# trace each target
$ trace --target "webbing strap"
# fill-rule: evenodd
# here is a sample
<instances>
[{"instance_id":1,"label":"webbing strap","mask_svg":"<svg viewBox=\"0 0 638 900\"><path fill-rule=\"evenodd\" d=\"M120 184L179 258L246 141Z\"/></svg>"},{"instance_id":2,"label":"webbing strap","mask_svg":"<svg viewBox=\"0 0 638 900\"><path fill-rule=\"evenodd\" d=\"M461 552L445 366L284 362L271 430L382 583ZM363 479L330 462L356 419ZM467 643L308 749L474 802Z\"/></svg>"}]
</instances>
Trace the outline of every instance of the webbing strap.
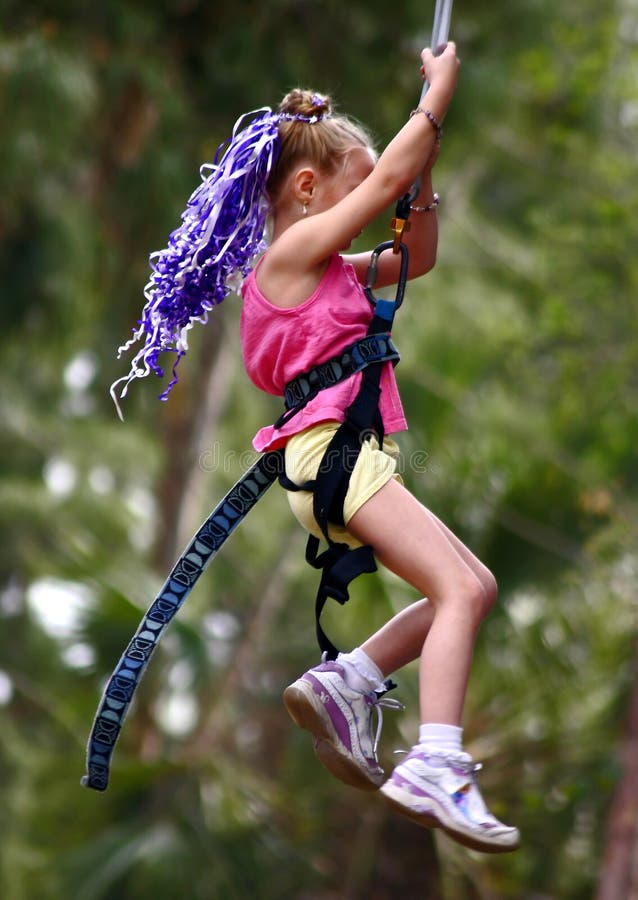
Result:
<instances>
[{"instance_id":1,"label":"webbing strap","mask_svg":"<svg viewBox=\"0 0 638 900\"><path fill-rule=\"evenodd\" d=\"M156 598L144 616L135 634L119 661L105 688L96 713L87 745L86 760L87 773L81 780L82 785L100 791L107 790L112 755L136 689L165 629L187 598L195 584L227 539L277 478L286 474L284 449L264 453L223 498L198 530L176 563ZM321 646L334 658L338 651L325 635L319 624L319 617L327 596L331 596L343 603L348 599L347 585L358 574L376 569L371 547L363 547L353 551L345 545L336 545L330 540L327 555L315 559L332 557L331 564L323 567L322 581L316 604L317 634ZM384 346L389 356L370 361L383 343L363 340L363 346L371 350L362 368L364 375L358 396L346 413L346 427L356 435L360 450L360 422L370 422L362 428L372 427L382 436L377 402L370 405L370 398L378 397L378 384L384 361L398 360L398 353L389 340ZM369 287L365 290L376 307L367 337L389 332L396 303L373 299ZM402 282L407 266L407 251L402 244ZM351 467L341 490L345 498Z\"/></svg>"},{"instance_id":2,"label":"webbing strap","mask_svg":"<svg viewBox=\"0 0 638 900\"><path fill-rule=\"evenodd\" d=\"M277 478L284 471L284 450L276 450L264 453L237 482L215 508L196 533L176 563L158 595L144 616L136 632L117 665L105 689L96 714L87 746L87 773L81 780L82 785L102 792L108 787L110 760L136 688L140 681L166 627L181 607L198 579L227 539Z\"/></svg>"},{"instance_id":3,"label":"webbing strap","mask_svg":"<svg viewBox=\"0 0 638 900\"><path fill-rule=\"evenodd\" d=\"M306 552L306 561L315 568L323 570L315 602L316 637L322 654L326 653L328 659L336 659L339 651L326 634L321 625L321 615L327 599L331 597L341 604L345 604L349 599L348 587L351 581L362 574L375 572L377 568L372 547L367 544L354 549L345 544L330 542L327 550L320 554L318 553L319 541L314 535L309 536Z\"/></svg>"},{"instance_id":4,"label":"webbing strap","mask_svg":"<svg viewBox=\"0 0 638 900\"><path fill-rule=\"evenodd\" d=\"M318 554L319 540L311 535L308 540L306 558L309 563L322 571L315 604L316 633L321 651L330 659L336 659L339 650L326 635L320 623L320 615L329 596L343 604L349 599L348 587L351 581L360 574L373 572L377 569L373 548L367 544L354 550L347 545L334 542L329 535L329 523L343 524L343 507L351 475L361 450L362 443L370 434L376 434L381 446L383 439L383 423L379 408L381 374L387 358L379 352L384 342L397 354L389 357L395 365L399 357L389 337L395 313L403 300L408 271L409 253L405 244L386 241L378 245L372 253L364 291L374 310L365 338L356 343L366 348L361 384L355 399L345 413L345 419L333 436L324 454L314 481L294 486L285 477L279 480L286 489L312 490L313 494L313 514L329 547L324 553ZM390 249L401 254L399 277L394 301L377 299L372 292L377 277L379 256ZM308 400L313 396L309 377L306 373L292 383L308 390ZM308 401L302 397L297 406L290 411L291 416ZM280 426L286 419L285 413L275 425ZM323 373L317 372L317 379L321 379ZM293 390L291 399L297 400Z\"/></svg>"},{"instance_id":5,"label":"webbing strap","mask_svg":"<svg viewBox=\"0 0 638 900\"><path fill-rule=\"evenodd\" d=\"M312 536L308 540L306 559L316 568L323 570L315 601L316 634L321 651L330 659L337 658L338 650L321 626L320 617L328 596L343 604L349 599L348 586L358 575L377 571L373 548L368 544L352 550L348 545L334 542L329 535L329 523L343 524L343 507L353 470L361 450L362 442L372 433L376 434L381 446L383 439L383 424L379 410L380 380L384 362L378 361L364 368L361 385L355 399L345 412L345 421L334 434L321 460L313 488L313 514L328 544L328 549L318 556L318 539ZM396 304L385 301L377 301L374 315L368 329L368 336L378 335L391 327ZM407 248L402 257L407 259Z\"/></svg>"},{"instance_id":6,"label":"webbing strap","mask_svg":"<svg viewBox=\"0 0 638 900\"><path fill-rule=\"evenodd\" d=\"M389 333L380 332L370 333L348 346L339 354L313 367L290 381L284 388L284 399L286 410L275 423L274 428L280 428L302 409L324 389L331 387L344 381L375 363L391 361L395 364L401 359Z\"/></svg>"},{"instance_id":7,"label":"webbing strap","mask_svg":"<svg viewBox=\"0 0 638 900\"><path fill-rule=\"evenodd\" d=\"M284 397L286 408L289 409L325 388L330 387L345 380L374 362L399 360L399 354L389 334L371 334L350 345L340 354L312 368L291 381L285 387Z\"/></svg>"}]
</instances>

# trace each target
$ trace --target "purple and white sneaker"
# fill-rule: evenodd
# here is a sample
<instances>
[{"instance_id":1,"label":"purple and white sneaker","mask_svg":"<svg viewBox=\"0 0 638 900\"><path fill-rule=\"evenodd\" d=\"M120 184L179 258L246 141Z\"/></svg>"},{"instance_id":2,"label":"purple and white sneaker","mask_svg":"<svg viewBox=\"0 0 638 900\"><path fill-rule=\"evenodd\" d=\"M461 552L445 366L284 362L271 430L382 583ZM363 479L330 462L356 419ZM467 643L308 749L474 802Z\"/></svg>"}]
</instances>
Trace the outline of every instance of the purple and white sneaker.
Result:
<instances>
[{"instance_id":1,"label":"purple and white sneaker","mask_svg":"<svg viewBox=\"0 0 638 900\"><path fill-rule=\"evenodd\" d=\"M476 782L475 773L481 768L480 764L475 764L467 753L451 754L444 757L427 755L421 747L414 747L396 768L381 790L382 795L394 809L425 827L439 827L460 843L473 849L491 853L508 852L519 848L520 834L516 828L502 823L494 817L486 807Z\"/></svg>"},{"instance_id":2,"label":"purple and white sneaker","mask_svg":"<svg viewBox=\"0 0 638 900\"><path fill-rule=\"evenodd\" d=\"M323 765L336 777L347 784L365 790L377 790L382 783L384 774L377 757L377 747L382 725L382 708L402 709L403 705L396 700L379 697L374 691L364 693L347 686L344 668L336 662L325 662L309 670L286 689L283 696L289 714L298 726L307 730L313 735L315 753ZM373 735L372 713L377 715L377 729Z\"/></svg>"}]
</instances>

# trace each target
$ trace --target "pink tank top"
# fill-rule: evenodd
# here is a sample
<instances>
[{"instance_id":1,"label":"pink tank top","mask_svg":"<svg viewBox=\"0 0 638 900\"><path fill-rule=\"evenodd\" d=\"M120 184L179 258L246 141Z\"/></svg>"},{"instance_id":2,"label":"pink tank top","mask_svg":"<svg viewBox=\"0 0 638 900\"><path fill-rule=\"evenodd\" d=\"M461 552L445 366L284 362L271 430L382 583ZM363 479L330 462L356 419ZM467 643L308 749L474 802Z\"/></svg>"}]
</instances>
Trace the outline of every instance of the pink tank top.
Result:
<instances>
[{"instance_id":1,"label":"pink tank top","mask_svg":"<svg viewBox=\"0 0 638 900\"><path fill-rule=\"evenodd\" d=\"M245 280L242 287L243 304L240 323L240 335L244 363L249 376L256 386L267 393L283 397L285 385L298 375L340 353L350 344L364 336L372 316L371 307L352 267L344 262L338 254L334 254L323 277L312 295L302 303L292 308L276 307L265 298L257 286L254 270ZM359 373L341 383L323 390L287 423L278 429L272 425L261 428L252 440L256 451L273 450L283 446L292 435L324 421L344 422L344 411L355 398L362 377ZM392 362L384 365L381 380L380 410L386 434L404 430L407 426L397 387Z\"/></svg>"}]
</instances>

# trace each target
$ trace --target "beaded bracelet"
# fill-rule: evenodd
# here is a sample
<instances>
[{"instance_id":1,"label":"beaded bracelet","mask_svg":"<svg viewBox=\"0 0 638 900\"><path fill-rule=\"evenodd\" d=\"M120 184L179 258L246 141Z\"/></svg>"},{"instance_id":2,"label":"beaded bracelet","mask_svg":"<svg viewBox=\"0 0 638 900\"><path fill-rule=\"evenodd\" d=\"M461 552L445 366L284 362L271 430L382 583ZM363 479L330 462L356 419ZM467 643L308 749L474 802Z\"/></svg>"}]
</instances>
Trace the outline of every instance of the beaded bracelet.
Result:
<instances>
[{"instance_id":1,"label":"beaded bracelet","mask_svg":"<svg viewBox=\"0 0 638 900\"><path fill-rule=\"evenodd\" d=\"M435 211L439 205L440 199L438 193L434 193L433 200L430 204L423 206L410 205L410 210L417 213L423 213L433 211Z\"/></svg>"},{"instance_id":2,"label":"beaded bracelet","mask_svg":"<svg viewBox=\"0 0 638 900\"><path fill-rule=\"evenodd\" d=\"M421 113L426 117L433 127L435 129L437 142L440 142L443 133L441 124L431 111L424 109L420 106L416 106L418 107L410 112L410 118L416 114Z\"/></svg>"}]
</instances>

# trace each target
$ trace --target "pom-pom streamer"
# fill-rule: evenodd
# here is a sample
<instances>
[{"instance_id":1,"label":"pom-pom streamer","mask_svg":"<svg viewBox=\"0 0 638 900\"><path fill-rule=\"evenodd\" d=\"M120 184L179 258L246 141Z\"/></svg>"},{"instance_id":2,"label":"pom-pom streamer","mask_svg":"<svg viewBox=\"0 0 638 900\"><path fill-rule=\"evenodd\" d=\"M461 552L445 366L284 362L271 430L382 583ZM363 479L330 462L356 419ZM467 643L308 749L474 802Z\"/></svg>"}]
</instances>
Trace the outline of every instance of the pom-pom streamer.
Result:
<instances>
[{"instance_id":1,"label":"pom-pom streamer","mask_svg":"<svg viewBox=\"0 0 638 900\"><path fill-rule=\"evenodd\" d=\"M176 367L188 348L188 332L196 322L206 323L209 311L224 300L231 290L238 290L242 279L249 273L257 256L265 249L264 232L269 206L265 186L279 151L278 125L282 118L294 118L273 113L266 107L241 116L235 124L230 141L219 146L212 164L203 164L200 170L202 182L193 193L181 218L182 224L170 236L167 249L150 254L152 274L144 292L147 300L133 337L118 349L118 358L141 340L145 342L132 360L130 372L111 386L111 395L122 418L118 400L125 397L130 383L152 373L162 378L164 373L158 362L159 354L166 351L176 354L171 381L159 399L166 400L177 380Z\"/></svg>"}]
</instances>

